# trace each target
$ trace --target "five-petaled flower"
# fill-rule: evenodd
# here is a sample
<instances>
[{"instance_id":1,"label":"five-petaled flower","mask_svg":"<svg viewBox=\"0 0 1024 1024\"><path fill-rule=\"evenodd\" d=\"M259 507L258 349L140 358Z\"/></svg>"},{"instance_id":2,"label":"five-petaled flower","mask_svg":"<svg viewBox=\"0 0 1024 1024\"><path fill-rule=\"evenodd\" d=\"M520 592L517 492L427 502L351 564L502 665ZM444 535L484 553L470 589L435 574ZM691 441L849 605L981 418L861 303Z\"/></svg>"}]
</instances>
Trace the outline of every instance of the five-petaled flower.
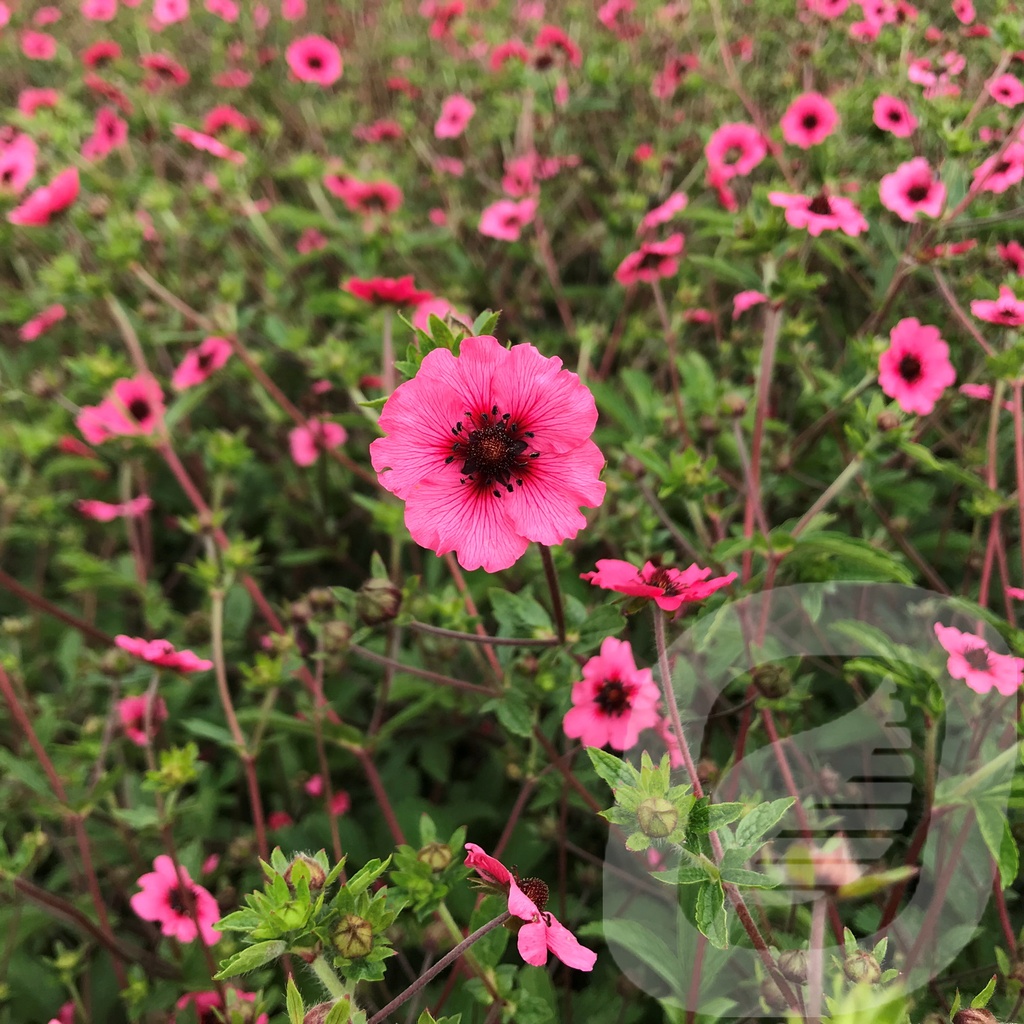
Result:
<instances>
[{"instance_id":1,"label":"five-petaled flower","mask_svg":"<svg viewBox=\"0 0 1024 1024\"><path fill-rule=\"evenodd\" d=\"M213 668L213 662L199 657L189 650L177 651L171 643L165 639L146 640L142 638L119 635L114 637L117 646L143 661L161 667L173 669L185 673L204 671Z\"/></svg>"},{"instance_id":2,"label":"five-petaled flower","mask_svg":"<svg viewBox=\"0 0 1024 1024\"><path fill-rule=\"evenodd\" d=\"M667 612L677 611L684 603L702 600L734 581L737 576L736 571L721 577L710 578L713 570L693 564L684 570L658 566L648 560L641 570L626 561L615 559L604 559L596 561L597 571L580 574L581 578L599 587L636 597L652 598L659 608Z\"/></svg>"},{"instance_id":3,"label":"five-petaled flower","mask_svg":"<svg viewBox=\"0 0 1024 1024\"><path fill-rule=\"evenodd\" d=\"M215 898L203 887L194 882L184 867L175 865L168 855L158 855L154 861L154 871L142 875L137 881L142 890L131 897L130 904L137 915L143 919L159 923L163 934L184 943L193 942L199 935L205 945L215 945L221 936L212 926L221 916Z\"/></svg>"},{"instance_id":4,"label":"five-petaled flower","mask_svg":"<svg viewBox=\"0 0 1024 1024\"><path fill-rule=\"evenodd\" d=\"M465 860L466 865L473 868L490 886L507 894L509 912L525 922L519 929L517 939L518 950L526 963L535 966L545 966L549 950L566 965L584 971L591 971L596 961L596 954L580 944L573 934L550 913L544 909L548 898L548 886L538 878L517 879L501 862L487 854L476 844L466 842L465 847L469 852Z\"/></svg>"},{"instance_id":5,"label":"five-petaled flower","mask_svg":"<svg viewBox=\"0 0 1024 1024\"><path fill-rule=\"evenodd\" d=\"M934 629L939 642L948 654L947 670L952 678L964 680L969 688L980 694L984 694L995 688L1002 696L1011 696L1021 687L1024 660L1009 654L1000 654L991 650L988 644L983 638L971 633L963 632L953 627L935 623Z\"/></svg>"},{"instance_id":6,"label":"five-petaled flower","mask_svg":"<svg viewBox=\"0 0 1024 1024\"><path fill-rule=\"evenodd\" d=\"M994 300L972 300L971 305L971 312L981 320L1005 326L1015 327L1024 325L1024 301L1018 299L1011 288L1006 285L1000 285L998 298Z\"/></svg>"},{"instance_id":7,"label":"five-petaled flower","mask_svg":"<svg viewBox=\"0 0 1024 1024\"><path fill-rule=\"evenodd\" d=\"M464 338L458 357L443 347L427 353L415 378L400 385L385 404L378 423L387 436L371 442L371 462L383 487L405 500L405 522L415 542L440 554L454 551L462 567L495 572L512 566L532 541L551 546L574 537L587 523L579 508L600 506L606 487L599 478L605 459L590 437L597 422L596 403L588 388L555 357L547 358L529 343L505 348L492 336Z\"/></svg>"},{"instance_id":8,"label":"five-petaled flower","mask_svg":"<svg viewBox=\"0 0 1024 1024\"><path fill-rule=\"evenodd\" d=\"M922 324L915 318L904 318L890 332L891 346L881 354L879 361L879 384L885 394L895 399L904 411L926 415L930 413L942 392L955 381L956 373L948 357L949 350L937 327Z\"/></svg>"}]
</instances>

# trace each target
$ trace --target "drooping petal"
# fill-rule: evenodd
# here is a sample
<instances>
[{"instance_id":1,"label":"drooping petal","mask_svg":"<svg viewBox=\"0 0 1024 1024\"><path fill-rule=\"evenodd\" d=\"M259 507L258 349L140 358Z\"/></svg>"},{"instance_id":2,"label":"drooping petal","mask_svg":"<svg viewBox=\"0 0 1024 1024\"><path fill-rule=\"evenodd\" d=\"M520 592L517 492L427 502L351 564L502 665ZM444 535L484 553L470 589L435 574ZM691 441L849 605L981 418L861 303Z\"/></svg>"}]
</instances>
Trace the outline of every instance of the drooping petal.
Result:
<instances>
[{"instance_id":1,"label":"drooping petal","mask_svg":"<svg viewBox=\"0 0 1024 1024\"><path fill-rule=\"evenodd\" d=\"M580 944L573 934L552 915L547 914L548 922L546 930L546 947L567 966L584 971L592 971L598 954Z\"/></svg>"},{"instance_id":2,"label":"drooping petal","mask_svg":"<svg viewBox=\"0 0 1024 1024\"><path fill-rule=\"evenodd\" d=\"M479 845L472 843L466 843L465 848L470 852L465 861L466 865L475 869L485 880L494 882L500 885L508 884L511 878L510 872L501 862L485 853Z\"/></svg>"},{"instance_id":3,"label":"drooping petal","mask_svg":"<svg viewBox=\"0 0 1024 1024\"><path fill-rule=\"evenodd\" d=\"M517 939L517 944L519 952L525 962L531 965L541 967L546 964L548 951L547 942L547 927L539 917L537 921L523 925L519 931Z\"/></svg>"}]
</instances>

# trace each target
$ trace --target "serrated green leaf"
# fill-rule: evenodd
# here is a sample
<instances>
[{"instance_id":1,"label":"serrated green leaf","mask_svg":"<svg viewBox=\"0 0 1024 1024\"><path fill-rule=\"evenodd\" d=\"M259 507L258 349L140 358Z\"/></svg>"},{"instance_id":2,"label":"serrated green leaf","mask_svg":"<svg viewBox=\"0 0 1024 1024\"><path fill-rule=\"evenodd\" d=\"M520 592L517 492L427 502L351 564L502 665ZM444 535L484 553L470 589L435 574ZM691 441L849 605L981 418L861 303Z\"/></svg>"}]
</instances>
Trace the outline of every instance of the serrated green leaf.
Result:
<instances>
[{"instance_id":1,"label":"serrated green leaf","mask_svg":"<svg viewBox=\"0 0 1024 1024\"><path fill-rule=\"evenodd\" d=\"M270 940L257 943L242 950L223 964L220 970L215 976L216 981L251 972L280 957L287 950L287 944L280 940Z\"/></svg>"},{"instance_id":2,"label":"serrated green leaf","mask_svg":"<svg viewBox=\"0 0 1024 1024\"><path fill-rule=\"evenodd\" d=\"M971 1000L970 1007L974 1009L982 1008L986 1007L992 996L995 990L997 979L997 975L993 975L983 990Z\"/></svg>"},{"instance_id":3,"label":"serrated green leaf","mask_svg":"<svg viewBox=\"0 0 1024 1024\"><path fill-rule=\"evenodd\" d=\"M348 1024L351 1017L351 1008L350 999L343 998L336 1001L329 1011L324 1021L324 1024Z\"/></svg>"},{"instance_id":4,"label":"serrated green leaf","mask_svg":"<svg viewBox=\"0 0 1024 1024\"><path fill-rule=\"evenodd\" d=\"M293 977L289 976L286 991L286 1009L289 1019L290 1024L303 1024L303 1020L305 1013L304 1003L296 985Z\"/></svg>"},{"instance_id":5,"label":"serrated green leaf","mask_svg":"<svg viewBox=\"0 0 1024 1024\"><path fill-rule=\"evenodd\" d=\"M766 833L778 823L793 804L794 798L787 797L758 805L740 821L735 831L737 843L743 846L750 845L763 839Z\"/></svg>"},{"instance_id":6,"label":"serrated green leaf","mask_svg":"<svg viewBox=\"0 0 1024 1024\"><path fill-rule=\"evenodd\" d=\"M696 902L696 923L698 928L717 949L728 949L728 939L724 888L720 882L705 881L698 892Z\"/></svg>"},{"instance_id":7,"label":"serrated green leaf","mask_svg":"<svg viewBox=\"0 0 1024 1024\"><path fill-rule=\"evenodd\" d=\"M762 873L740 868L722 869L722 881L743 887L765 889L773 888L779 883Z\"/></svg>"},{"instance_id":8,"label":"serrated green leaf","mask_svg":"<svg viewBox=\"0 0 1024 1024\"><path fill-rule=\"evenodd\" d=\"M517 690L509 689L502 697L489 700L482 705L480 710L485 712L494 710L501 725L511 734L525 738L532 735L533 727L533 712L524 694Z\"/></svg>"},{"instance_id":9,"label":"serrated green leaf","mask_svg":"<svg viewBox=\"0 0 1024 1024\"><path fill-rule=\"evenodd\" d=\"M1001 888L1005 889L1015 881L1019 868L1019 856L1016 844L1003 809L994 802L981 800L974 804L974 810L982 837L999 871Z\"/></svg>"},{"instance_id":10,"label":"serrated green leaf","mask_svg":"<svg viewBox=\"0 0 1024 1024\"><path fill-rule=\"evenodd\" d=\"M636 782L638 777L635 769L621 758L605 750L594 747L587 747L586 751L596 772L609 786L613 791L622 786L627 786Z\"/></svg>"}]
</instances>

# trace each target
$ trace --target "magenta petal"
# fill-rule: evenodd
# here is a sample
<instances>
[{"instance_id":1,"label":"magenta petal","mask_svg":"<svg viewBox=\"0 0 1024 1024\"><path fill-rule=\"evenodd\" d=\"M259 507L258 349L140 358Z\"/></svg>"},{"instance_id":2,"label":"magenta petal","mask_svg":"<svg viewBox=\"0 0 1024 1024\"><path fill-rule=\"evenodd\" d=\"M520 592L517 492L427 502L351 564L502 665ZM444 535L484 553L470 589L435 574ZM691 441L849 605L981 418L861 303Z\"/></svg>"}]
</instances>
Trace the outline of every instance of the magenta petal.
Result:
<instances>
[{"instance_id":1,"label":"magenta petal","mask_svg":"<svg viewBox=\"0 0 1024 1024\"><path fill-rule=\"evenodd\" d=\"M547 946L546 937L547 929L543 921L539 919L523 926L518 933L517 944L519 952L525 962L531 965L540 967L545 965L547 961Z\"/></svg>"},{"instance_id":2,"label":"magenta petal","mask_svg":"<svg viewBox=\"0 0 1024 1024\"><path fill-rule=\"evenodd\" d=\"M507 884L511 878L509 871L501 862L485 853L476 843L466 843L465 848L470 852L465 861L466 865L473 868L486 880L502 885Z\"/></svg>"},{"instance_id":3,"label":"magenta petal","mask_svg":"<svg viewBox=\"0 0 1024 1024\"><path fill-rule=\"evenodd\" d=\"M514 879L510 877L509 882L510 886L508 900L508 906L509 912L525 921L529 922L539 917L538 907L525 894Z\"/></svg>"},{"instance_id":4,"label":"magenta petal","mask_svg":"<svg viewBox=\"0 0 1024 1024\"><path fill-rule=\"evenodd\" d=\"M581 945L572 933L553 916L549 914L546 932L546 943L549 950L565 964L570 967L585 971L589 971L593 969L597 956L593 951Z\"/></svg>"}]
</instances>

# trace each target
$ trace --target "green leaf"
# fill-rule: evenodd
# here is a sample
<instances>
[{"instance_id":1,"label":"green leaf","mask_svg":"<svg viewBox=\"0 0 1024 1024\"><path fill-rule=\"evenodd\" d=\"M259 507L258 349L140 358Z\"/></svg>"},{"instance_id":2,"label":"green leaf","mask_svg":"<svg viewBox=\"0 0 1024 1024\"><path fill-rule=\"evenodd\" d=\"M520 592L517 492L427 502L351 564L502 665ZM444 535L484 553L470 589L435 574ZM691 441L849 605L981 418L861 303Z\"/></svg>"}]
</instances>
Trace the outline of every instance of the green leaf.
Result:
<instances>
[{"instance_id":1,"label":"green leaf","mask_svg":"<svg viewBox=\"0 0 1024 1024\"><path fill-rule=\"evenodd\" d=\"M481 711L494 711L501 725L511 734L525 738L532 735L533 727L533 713L523 693L517 690L510 689L502 697L489 700L481 706Z\"/></svg>"},{"instance_id":2,"label":"green leaf","mask_svg":"<svg viewBox=\"0 0 1024 1024\"><path fill-rule=\"evenodd\" d=\"M955 992L954 1000L950 1008L949 1015L950 1020L952 1020L961 1007L962 1003L961 995L958 988Z\"/></svg>"},{"instance_id":3,"label":"green leaf","mask_svg":"<svg viewBox=\"0 0 1024 1024\"><path fill-rule=\"evenodd\" d=\"M293 977L289 977L286 990L286 1007L290 1024L303 1024L303 1020L305 1013L304 1003L295 983Z\"/></svg>"},{"instance_id":4,"label":"green leaf","mask_svg":"<svg viewBox=\"0 0 1024 1024\"><path fill-rule=\"evenodd\" d=\"M979 801L974 804L979 830L999 870L1001 887L1005 889L1015 881L1019 868L1019 857L1016 844L1003 810L996 804L990 801Z\"/></svg>"},{"instance_id":5,"label":"green leaf","mask_svg":"<svg viewBox=\"0 0 1024 1024\"><path fill-rule=\"evenodd\" d=\"M988 983L982 991L971 1000L970 1007L975 1009L986 1007L992 996L995 990L997 979L997 975L993 975Z\"/></svg>"},{"instance_id":6,"label":"green leaf","mask_svg":"<svg viewBox=\"0 0 1024 1024\"><path fill-rule=\"evenodd\" d=\"M484 310L476 319L472 326L472 336L489 335L493 335L500 318L501 311L493 312L489 310Z\"/></svg>"},{"instance_id":7,"label":"green leaf","mask_svg":"<svg viewBox=\"0 0 1024 1024\"><path fill-rule=\"evenodd\" d=\"M622 786L630 785L636 781L636 771L621 758L605 750L594 747L587 747L586 751L596 772L609 786L613 791Z\"/></svg>"},{"instance_id":8,"label":"green leaf","mask_svg":"<svg viewBox=\"0 0 1024 1024\"><path fill-rule=\"evenodd\" d=\"M323 1024L348 1024L352 1016L350 1000L345 998L336 1001L328 1013Z\"/></svg>"},{"instance_id":9,"label":"green leaf","mask_svg":"<svg viewBox=\"0 0 1024 1024\"><path fill-rule=\"evenodd\" d=\"M749 845L763 839L766 833L778 823L793 804L795 799L787 797L758 805L747 815L740 822L736 829L736 839L739 845Z\"/></svg>"},{"instance_id":10,"label":"green leaf","mask_svg":"<svg viewBox=\"0 0 1024 1024\"><path fill-rule=\"evenodd\" d=\"M605 941L611 945L620 947L631 956L640 960L666 982L674 993L680 990L680 970L678 958L659 935L649 930L637 921L624 919L606 919L599 924L589 925L577 930L579 936L602 935Z\"/></svg>"},{"instance_id":11,"label":"green leaf","mask_svg":"<svg viewBox=\"0 0 1024 1024\"><path fill-rule=\"evenodd\" d=\"M779 883L762 873L740 868L723 869L721 876L723 881L742 887L766 889L773 888Z\"/></svg>"},{"instance_id":12,"label":"green leaf","mask_svg":"<svg viewBox=\"0 0 1024 1024\"><path fill-rule=\"evenodd\" d=\"M708 824L710 830L715 831L740 818L746 808L743 803L727 803L709 804L708 809Z\"/></svg>"},{"instance_id":13,"label":"green leaf","mask_svg":"<svg viewBox=\"0 0 1024 1024\"><path fill-rule=\"evenodd\" d=\"M287 944L281 940L270 940L257 943L242 950L223 964L220 971L215 975L215 980L221 980L253 971L278 958L287 950Z\"/></svg>"},{"instance_id":14,"label":"green leaf","mask_svg":"<svg viewBox=\"0 0 1024 1024\"><path fill-rule=\"evenodd\" d=\"M696 923L698 928L708 939L711 944L720 949L728 949L728 937L726 917L724 888L720 882L706 881L698 891L696 903Z\"/></svg>"}]
</instances>

